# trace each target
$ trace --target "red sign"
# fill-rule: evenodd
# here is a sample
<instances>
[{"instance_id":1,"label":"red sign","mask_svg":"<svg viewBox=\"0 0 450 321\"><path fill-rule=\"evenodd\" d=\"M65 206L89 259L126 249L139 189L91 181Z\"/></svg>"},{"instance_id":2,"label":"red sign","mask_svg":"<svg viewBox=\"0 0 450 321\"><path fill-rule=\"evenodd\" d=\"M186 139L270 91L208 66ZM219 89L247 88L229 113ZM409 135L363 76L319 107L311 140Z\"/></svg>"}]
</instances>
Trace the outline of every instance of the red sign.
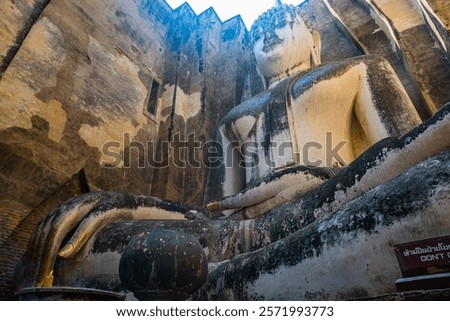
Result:
<instances>
[{"instance_id":1,"label":"red sign","mask_svg":"<svg viewBox=\"0 0 450 321\"><path fill-rule=\"evenodd\" d=\"M450 271L450 236L436 238L394 245L395 251L403 276L407 277L428 274L442 273Z\"/></svg>"}]
</instances>

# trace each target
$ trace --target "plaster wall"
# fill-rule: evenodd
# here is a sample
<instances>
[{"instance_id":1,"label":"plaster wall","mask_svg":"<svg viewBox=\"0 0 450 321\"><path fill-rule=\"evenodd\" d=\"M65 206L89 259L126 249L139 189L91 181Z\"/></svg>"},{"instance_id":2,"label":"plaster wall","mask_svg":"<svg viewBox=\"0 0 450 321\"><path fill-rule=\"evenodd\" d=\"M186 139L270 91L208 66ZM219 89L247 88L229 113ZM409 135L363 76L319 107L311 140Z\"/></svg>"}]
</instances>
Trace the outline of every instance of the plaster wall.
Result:
<instances>
[{"instance_id":1,"label":"plaster wall","mask_svg":"<svg viewBox=\"0 0 450 321\"><path fill-rule=\"evenodd\" d=\"M77 1L54 0L44 6L43 2L1 2L1 22L7 26L0 35L2 45L0 53L3 65L0 82L0 186L1 191L0 206L0 244L2 272L0 279L2 296L6 295L9 279L22 250L19 246L10 254L9 240L19 237L25 245L34 228L33 224L24 224L30 217L30 213L42 206L48 198L55 198L56 203L81 192L108 189L133 191L137 193L148 193L150 184L148 168L123 168L122 162L108 169L100 164L105 161L103 148L105 143L117 141L116 158L121 158L129 151L123 136L127 132L131 141L143 142L150 138L157 139L158 124L143 114L151 78L162 79L166 61L166 27L170 19L171 10L165 2L154 1L146 3L142 1ZM83 190L78 188L79 182L62 195L56 193L82 169L84 176L88 181ZM143 156L131 153L131 162Z\"/></svg>"}]
</instances>

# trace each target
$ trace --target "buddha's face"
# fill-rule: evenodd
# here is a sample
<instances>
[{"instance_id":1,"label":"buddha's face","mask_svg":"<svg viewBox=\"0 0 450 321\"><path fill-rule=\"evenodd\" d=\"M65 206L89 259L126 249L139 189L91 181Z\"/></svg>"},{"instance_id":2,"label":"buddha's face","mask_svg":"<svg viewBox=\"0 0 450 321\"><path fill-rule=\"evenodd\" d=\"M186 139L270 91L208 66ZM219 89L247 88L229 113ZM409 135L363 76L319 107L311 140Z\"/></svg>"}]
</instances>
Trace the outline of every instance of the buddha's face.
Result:
<instances>
[{"instance_id":1,"label":"buddha's face","mask_svg":"<svg viewBox=\"0 0 450 321\"><path fill-rule=\"evenodd\" d=\"M252 33L253 47L258 66L263 75L268 78L278 75L304 63L310 63L313 41L311 33L301 18L288 12L281 10L271 15L270 17L259 22L252 29Z\"/></svg>"}]
</instances>

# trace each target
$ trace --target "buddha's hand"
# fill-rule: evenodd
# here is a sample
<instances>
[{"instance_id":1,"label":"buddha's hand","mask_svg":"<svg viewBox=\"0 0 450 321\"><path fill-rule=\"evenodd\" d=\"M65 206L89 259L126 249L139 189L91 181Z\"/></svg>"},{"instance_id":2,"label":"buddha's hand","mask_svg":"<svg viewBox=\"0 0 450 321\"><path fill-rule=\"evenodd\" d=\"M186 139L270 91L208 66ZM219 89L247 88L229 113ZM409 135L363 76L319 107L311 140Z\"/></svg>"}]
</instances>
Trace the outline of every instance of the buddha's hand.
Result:
<instances>
[{"instance_id":1,"label":"buddha's hand","mask_svg":"<svg viewBox=\"0 0 450 321\"><path fill-rule=\"evenodd\" d=\"M258 206L258 212L262 209L266 210L270 209L271 205L278 205L284 201L291 201L300 198L308 192L316 188L328 179L336 174L337 170L332 168L324 168L300 166L296 166L282 170L273 174L257 184L247 188L237 194L231 195L210 203L207 205L208 211L215 211L232 209L247 208L257 205L265 204L263 207Z\"/></svg>"},{"instance_id":2,"label":"buddha's hand","mask_svg":"<svg viewBox=\"0 0 450 321\"><path fill-rule=\"evenodd\" d=\"M18 272L22 274L26 286L45 287L51 286L53 281L52 270L58 255L65 258L72 258L77 254L89 238L104 226L110 223L125 220L175 220L196 219L200 216L204 217L201 213L194 211L181 203L159 199L154 197L112 192L100 192L84 194L68 200L56 208L39 223L34 233L21 267ZM75 229L75 231L68 241L62 245L63 240L67 238L69 233Z\"/></svg>"}]
</instances>

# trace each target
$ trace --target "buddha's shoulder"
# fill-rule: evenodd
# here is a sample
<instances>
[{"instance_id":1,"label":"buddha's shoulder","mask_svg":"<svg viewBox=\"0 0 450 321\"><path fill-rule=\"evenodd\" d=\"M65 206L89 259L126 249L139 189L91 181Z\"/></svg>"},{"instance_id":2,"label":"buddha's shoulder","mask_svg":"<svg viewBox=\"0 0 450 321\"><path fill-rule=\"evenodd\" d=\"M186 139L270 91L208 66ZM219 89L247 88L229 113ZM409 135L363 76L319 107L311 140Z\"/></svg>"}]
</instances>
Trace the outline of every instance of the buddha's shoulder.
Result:
<instances>
[{"instance_id":1,"label":"buddha's shoulder","mask_svg":"<svg viewBox=\"0 0 450 321\"><path fill-rule=\"evenodd\" d=\"M232 108L223 119L221 123L226 123L237 119L246 116L252 116L256 118L263 112L264 108L270 101L271 96L271 92L267 90L252 97L242 102L238 105Z\"/></svg>"},{"instance_id":2,"label":"buddha's shoulder","mask_svg":"<svg viewBox=\"0 0 450 321\"><path fill-rule=\"evenodd\" d=\"M387 63L383 57L375 55L363 55L361 56L353 57L321 65L305 73L299 75L291 82L291 91L294 96L304 92L315 84L321 81L338 78L350 70L358 66L376 67Z\"/></svg>"}]
</instances>

